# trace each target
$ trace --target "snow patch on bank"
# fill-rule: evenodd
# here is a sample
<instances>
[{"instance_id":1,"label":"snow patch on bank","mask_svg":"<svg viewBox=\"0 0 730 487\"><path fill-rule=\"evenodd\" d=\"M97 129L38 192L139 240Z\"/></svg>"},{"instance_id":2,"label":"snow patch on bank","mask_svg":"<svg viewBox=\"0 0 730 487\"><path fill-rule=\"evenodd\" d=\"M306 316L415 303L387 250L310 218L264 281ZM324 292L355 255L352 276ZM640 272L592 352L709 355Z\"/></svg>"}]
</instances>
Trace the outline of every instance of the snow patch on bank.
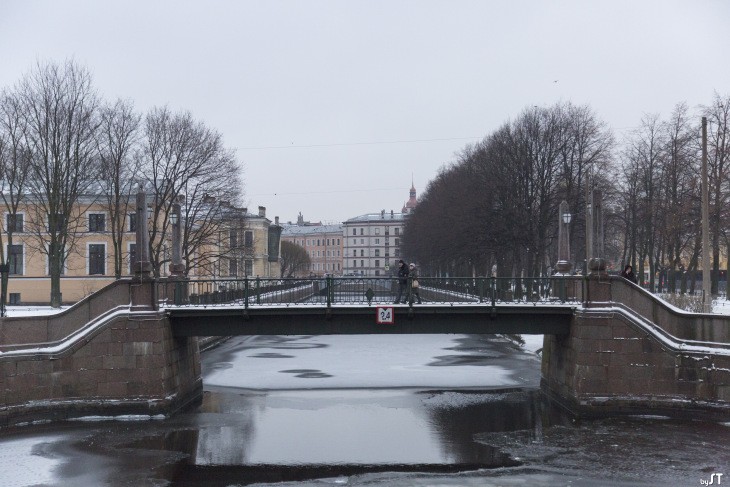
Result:
<instances>
[{"instance_id":1,"label":"snow patch on bank","mask_svg":"<svg viewBox=\"0 0 730 487\"><path fill-rule=\"evenodd\" d=\"M2 473L0 473L0 483L6 487L26 487L42 485L52 485L55 478L52 473L54 469L61 465L61 461L51 457L44 452L44 445L60 440L60 437L34 437L29 438L3 441L0 450L0 463L2 467Z\"/></svg>"}]
</instances>

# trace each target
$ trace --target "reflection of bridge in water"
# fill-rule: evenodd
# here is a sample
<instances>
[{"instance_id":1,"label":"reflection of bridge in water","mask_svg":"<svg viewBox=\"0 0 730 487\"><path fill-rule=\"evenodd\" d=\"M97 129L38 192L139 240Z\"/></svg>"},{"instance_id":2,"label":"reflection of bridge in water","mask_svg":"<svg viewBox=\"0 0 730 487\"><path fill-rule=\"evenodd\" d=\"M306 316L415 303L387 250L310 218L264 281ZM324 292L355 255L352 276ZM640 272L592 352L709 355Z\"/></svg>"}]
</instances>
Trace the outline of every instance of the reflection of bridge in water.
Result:
<instances>
[{"instance_id":1,"label":"reflection of bridge in water","mask_svg":"<svg viewBox=\"0 0 730 487\"><path fill-rule=\"evenodd\" d=\"M90 414L169 413L202 397L198 336L246 334L534 333L545 335L542 368L543 391L579 413L684 411L726 415L730 410L730 317L681 312L623 279L597 274L583 278L519 279L464 278L460 279L419 279L419 293L425 304L391 304L399 284L396 280L338 279L265 281L256 279L215 281L138 278L118 281L55 316L0 319L0 424ZM391 309L392 323L376 323L377 308Z\"/></svg>"}]
</instances>

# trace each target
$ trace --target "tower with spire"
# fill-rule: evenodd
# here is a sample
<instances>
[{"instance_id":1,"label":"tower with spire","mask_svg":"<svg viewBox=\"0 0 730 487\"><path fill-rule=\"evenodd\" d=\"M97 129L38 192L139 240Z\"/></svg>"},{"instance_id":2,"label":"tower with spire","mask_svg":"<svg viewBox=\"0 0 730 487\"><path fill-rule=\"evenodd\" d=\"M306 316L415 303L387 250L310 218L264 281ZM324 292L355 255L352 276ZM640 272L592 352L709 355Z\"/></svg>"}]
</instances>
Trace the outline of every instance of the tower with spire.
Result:
<instances>
[{"instance_id":1,"label":"tower with spire","mask_svg":"<svg viewBox=\"0 0 730 487\"><path fill-rule=\"evenodd\" d=\"M413 177L412 179L412 185L410 191L408 201L404 205L402 209L402 214L410 214L414 210L417 205L417 199L415 186L413 182Z\"/></svg>"}]
</instances>

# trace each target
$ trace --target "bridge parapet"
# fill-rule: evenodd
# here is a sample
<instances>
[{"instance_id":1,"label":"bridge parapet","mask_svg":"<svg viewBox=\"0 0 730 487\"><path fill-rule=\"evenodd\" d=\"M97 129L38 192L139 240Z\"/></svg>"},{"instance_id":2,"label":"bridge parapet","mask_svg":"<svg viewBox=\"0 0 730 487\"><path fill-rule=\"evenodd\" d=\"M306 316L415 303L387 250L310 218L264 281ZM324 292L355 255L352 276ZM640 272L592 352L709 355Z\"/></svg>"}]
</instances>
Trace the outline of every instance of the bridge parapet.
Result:
<instances>
[{"instance_id":1,"label":"bridge parapet","mask_svg":"<svg viewBox=\"0 0 730 487\"><path fill-rule=\"evenodd\" d=\"M0 318L0 425L42 419L104 414L166 414L199 397L202 391L198 345L196 338L174 338L166 314L151 308L150 284L134 279L117 281L60 313L43 317ZM142 306L134 306L135 288L141 290Z\"/></svg>"},{"instance_id":2,"label":"bridge parapet","mask_svg":"<svg viewBox=\"0 0 730 487\"><path fill-rule=\"evenodd\" d=\"M730 413L730 318L725 316L689 313L675 308L635 285L619 277L596 276L586 279L587 299L584 307L576 310L568 336L546 336L543 360L543 387L552 395L567 403L570 409L586 415L621 412L676 411L715 415L726 418Z\"/></svg>"},{"instance_id":3,"label":"bridge parapet","mask_svg":"<svg viewBox=\"0 0 730 487\"><path fill-rule=\"evenodd\" d=\"M606 276L598 278L589 278L587 282L589 297L585 307L592 308L619 307L630 313L635 314L659 328L669 335L680 340L685 340L722 343L730 343L730 316L688 312L677 308L644 289L620 277L614 276Z\"/></svg>"}]
</instances>

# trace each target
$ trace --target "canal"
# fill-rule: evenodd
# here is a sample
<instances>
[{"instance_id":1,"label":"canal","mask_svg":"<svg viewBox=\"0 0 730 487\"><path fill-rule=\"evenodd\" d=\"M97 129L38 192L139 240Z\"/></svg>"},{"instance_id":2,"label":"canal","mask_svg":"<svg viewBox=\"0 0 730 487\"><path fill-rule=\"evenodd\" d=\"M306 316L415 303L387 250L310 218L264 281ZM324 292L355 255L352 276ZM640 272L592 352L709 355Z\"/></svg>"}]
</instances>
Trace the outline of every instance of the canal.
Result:
<instances>
[{"instance_id":1,"label":"canal","mask_svg":"<svg viewBox=\"0 0 730 487\"><path fill-rule=\"evenodd\" d=\"M534 339L522 347L503 337L480 335L362 335L358 336L267 336L237 337L203 354L205 396L201 406L170 418L128 417L107 418L89 417L59 423L22 425L0 432L1 486L69 485L148 486L237 486L276 482L280 485L410 486L613 485L694 485L730 483L730 424L651 416L633 416L576 421L539 394L540 361Z\"/></svg>"}]
</instances>

